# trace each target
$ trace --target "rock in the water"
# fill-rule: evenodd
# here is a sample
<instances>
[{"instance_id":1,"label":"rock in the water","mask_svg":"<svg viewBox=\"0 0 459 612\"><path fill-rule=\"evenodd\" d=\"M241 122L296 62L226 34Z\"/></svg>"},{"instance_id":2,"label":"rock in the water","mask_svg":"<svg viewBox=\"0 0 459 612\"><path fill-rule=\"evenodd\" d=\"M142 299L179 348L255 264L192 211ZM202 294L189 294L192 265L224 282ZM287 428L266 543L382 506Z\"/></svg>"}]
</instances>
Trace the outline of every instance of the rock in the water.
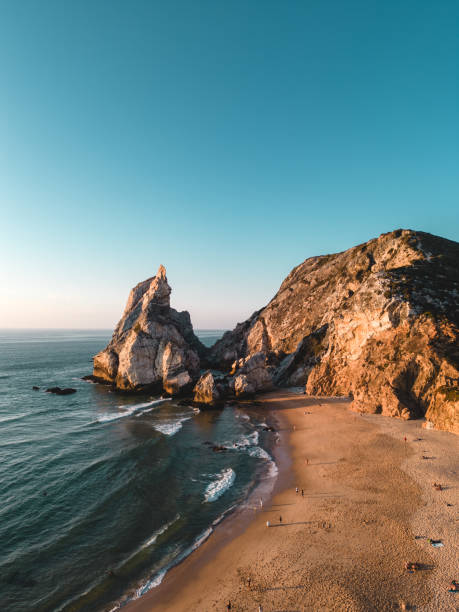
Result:
<instances>
[{"instance_id":1,"label":"rock in the water","mask_svg":"<svg viewBox=\"0 0 459 612\"><path fill-rule=\"evenodd\" d=\"M54 387L46 389L46 393L50 393L58 395L69 395L75 393L76 393L77 390L73 388L67 388Z\"/></svg>"},{"instance_id":2,"label":"rock in the water","mask_svg":"<svg viewBox=\"0 0 459 612\"><path fill-rule=\"evenodd\" d=\"M32 390L37 391L40 389L38 386L34 386L33 385Z\"/></svg>"},{"instance_id":3,"label":"rock in the water","mask_svg":"<svg viewBox=\"0 0 459 612\"><path fill-rule=\"evenodd\" d=\"M212 347L209 359L213 367L226 370L237 395L270 388L273 382L283 386L304 386L309 394L352 396L354 410L406 418L424 416L438 428L459 433L459 244L430 234L408 230L397 230L341 253L310 258L291 271L270 303L232 331L227 333ZM257 366L251 371L247 366L256 356Z\"/></svg>"},{"instance_id":4,"label":"rock in the water","mask_svg":"<svg viewBox=\"0 0 459 612\"><path fill-rule=\"evenodd\" d=\"M213 375L210 371L208 371L201 376L194 388L194 403L199 404L214 406L220 402L220 394Z\"/></svg>"},{"instance_id":5,"label":"rock in the water","mask_svg":"<svg viewBox=\"0 0 459 612\"><path fill-rule=\"evenodd\" d=\"M170 307L170 297L171 289L167 281L165 268L160 266L157 275L138 284L130 293L124 313L115 330L109 345L94 357L93 377L97 380L113 383L119 390L139 390L152 389L173 395L190 391L199 374L200 364L200 355L205 354L205 349L193 332L189 312L178 312Z\"/></svg>"}]
</instances>

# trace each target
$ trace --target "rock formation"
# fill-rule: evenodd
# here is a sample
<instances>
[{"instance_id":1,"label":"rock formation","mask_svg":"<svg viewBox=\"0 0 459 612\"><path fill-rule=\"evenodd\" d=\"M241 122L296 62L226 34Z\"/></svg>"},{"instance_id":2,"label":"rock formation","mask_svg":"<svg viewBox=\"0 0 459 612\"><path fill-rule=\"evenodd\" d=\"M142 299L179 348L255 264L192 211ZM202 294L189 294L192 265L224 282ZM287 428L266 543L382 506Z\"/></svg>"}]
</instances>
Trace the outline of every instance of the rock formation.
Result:
<instances>
[{"instance_id":1,"label":"rock formation","mask_svg":"<svg viewBox=\"0 0 459 612\"><path fill-rule=\"evenodd\" d=\"M213 374L209 371L207 371L199 379L193 391L194 403L201 405L216 406L220 400L220 393L217 387Z\"/></svg>"},{"instance_id":2,"label":"rock formation","mask_svg":"<svg viewBox=\"0 0 459 612\"><path fill-rule=\"evenodd\" d=\"M341 253L310 258L292 270L268 305L226 334L211 348L210 359L213 366L228 372L230 384L236 395L268 389L273 385L304 385L308 394L352 396L354 410L407 418L425 415L437 428L459 433L459 244L430 234L408 230L397 230Z\"/></svg>"},{"instance_id":3,"label":"rock formation","mask_svg":"<svg viewBox=\"0 0 459 612\"><path fill-rule=\"evenodd\" d=\"M199 376L200 364L200 355L204 354L205 348L194 334L189 312L178 312L170 307L170 297L171 289L167 281L165 268L161 265L156 276L143 281L131 290L124 313L115 330L109 345L94 357L94 365L93 376L95 380L112 383L120 390L143 390L150 389L175 394L191 390L193 384Z\"/></svg>"}]
</instances>

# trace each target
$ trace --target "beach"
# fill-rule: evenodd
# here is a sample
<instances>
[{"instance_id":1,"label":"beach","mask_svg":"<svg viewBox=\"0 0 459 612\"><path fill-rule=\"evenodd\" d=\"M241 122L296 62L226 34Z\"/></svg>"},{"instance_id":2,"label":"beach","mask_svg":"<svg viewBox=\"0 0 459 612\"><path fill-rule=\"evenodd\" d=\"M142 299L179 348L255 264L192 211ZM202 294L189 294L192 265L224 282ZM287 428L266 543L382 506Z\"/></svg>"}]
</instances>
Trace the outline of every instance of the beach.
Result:
<instances>
[{"instance_id":1,"label":"beach","mask_svg":"<svg viewBox=\"0 0 459 612\"><path fill-rule=\"evenodd\" d=\"M459 595L448 592L451 579L457 579L458 557L457 524L459 445L454 434L422 429L422 421L404 421L378 415L361 415L351 411L349 401L342 399L312 398L282 390L260 396L259 401L277 418L281 432L276 458L279 464L279 477L272 499L264 499L262 508L258 499L249 499L253 509L246 509L225 520L202 546L166 575L161 585L139 599L128 604L125 609L134 612L190 611L225 610L229 600L233 610L257 610L260 604L264 611L348 610L353 611L414 609L428 611L457 609ZM422 569L411 574L405 569L405 562L418 562ZM441 541L443 546L433 548L428 538ZM433 488L433 481L442 484L441 492Z\"/></svg>"}]
</instances>

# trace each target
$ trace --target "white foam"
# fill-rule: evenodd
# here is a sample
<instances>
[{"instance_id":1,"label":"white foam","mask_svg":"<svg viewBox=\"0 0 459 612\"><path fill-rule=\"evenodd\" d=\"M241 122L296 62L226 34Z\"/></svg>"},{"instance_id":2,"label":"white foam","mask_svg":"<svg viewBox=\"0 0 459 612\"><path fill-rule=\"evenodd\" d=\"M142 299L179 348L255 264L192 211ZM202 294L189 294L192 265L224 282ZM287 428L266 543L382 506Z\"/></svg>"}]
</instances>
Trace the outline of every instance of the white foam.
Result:
<instances>
[{"instance_id":1,"label":"white foam","mask_svg":"<svg viewBox=\"0 0 459 612\"><path fill-rule=\"evenodd\" d=\"M212 502L218 499L225 491L231 487L234 482L235 478L235 473L232 468L228 468L223 470L218 474L218 479L208 485L205 491L205 502Z\"/></svg>"},{"instance_id":2,"label":"white foam","mask_svg":"<svg viewBox=\"0 0 459 612\"><path fill-rule=\"evenodd\" d=\"M131 405L121 405L117 408L123 411L120 413L105 413L101 415L97 418L96 422L102 423L109 422L117 420L128 417L137 412L142 411L142 413L147 412L155 407L160 404L166 401L170 401L171 398L155 400L143 403ZM148 408L148 410L144 410L142 409Z\"/></svg>"},{"instance_id":3,"label":"white foam","mask_svg":"<svg viewBox=\"0 0 459 612\"><path fill-rule=\"evenodd\" d=\"M267 461L272 461L272 459L270 455L262 448L257 446L250 448L247 451L250 456L255 457L262 459L269 460Z\"/></svg>"},{"instance_id":4,"label":"white foam","mask_svg":"<svg viewBox=\"0 0 459 612\"><path fill-rule=\"evenodd\" d=\"M229 449L237 449L241 448L245 450L247 447L254 446L258 445L259 435L258 431L254 431L254 432L245 436L240 437L234 442L225 443L224 446Z\"/></svg>"},{"instance_id":5,"label":"white foam","mask_svg":"<svg viewBox=\"0 0 459 612\"><path fill-rule=\"evenodd\" d=\"M168 421L156 424L153 425L154 429L159 432L167 436L171 436L178 432L182 427L182 423L192 418L190 417L184 417L174 421Z\"/></svg>"},{"instance_id":6,"label":"white foam","mask_svg":"<svg viewBox=\"0 0 459 612\"><path fill-rule=\"evenodd\" d=\"M156 574L137 589L133 598L134 599L138 599L148 591L160 585L168 570L179 563L196 549L210 536L213 531L213 528L208 528L201 534L198 537L193 544L175 558Z\"/></svg>"},{"instance_id":7,"label":"white foam","mask_svg":"<svg viewBox=\"0 0 459 612\"><path fill-rule=\"evenodd\" d=\"M136 590L135 594L134 599L138 599L148 591L160 585L163 579L167 572L167 567L156 574L154 577L147 581Z\"/></svg>"}]
</instances>

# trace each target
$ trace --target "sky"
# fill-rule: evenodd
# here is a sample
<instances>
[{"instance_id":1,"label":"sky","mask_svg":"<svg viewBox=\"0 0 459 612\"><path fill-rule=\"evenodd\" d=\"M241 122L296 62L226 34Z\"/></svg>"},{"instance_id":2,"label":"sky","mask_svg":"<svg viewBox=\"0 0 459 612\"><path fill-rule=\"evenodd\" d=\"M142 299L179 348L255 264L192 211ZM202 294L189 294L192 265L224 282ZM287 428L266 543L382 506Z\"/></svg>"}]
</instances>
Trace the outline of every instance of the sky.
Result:
<instances>
[{"instance_id":1,"label":"sky","mask_svg":"<svg viewBox=\"0 0 459 612\"><path fill-rule=\"evenodd\" d=\"M311 256L341 251L399 227L431 232L458 241L459 237L459 3L455 0L305 0L297 1L209 0L106 0L0 0L0 327L112 328L120 317L131 288L166 265L173 307L190 311L195 328L231 328L269 301L291 268Z\"/></svg>"}]
</instances>

